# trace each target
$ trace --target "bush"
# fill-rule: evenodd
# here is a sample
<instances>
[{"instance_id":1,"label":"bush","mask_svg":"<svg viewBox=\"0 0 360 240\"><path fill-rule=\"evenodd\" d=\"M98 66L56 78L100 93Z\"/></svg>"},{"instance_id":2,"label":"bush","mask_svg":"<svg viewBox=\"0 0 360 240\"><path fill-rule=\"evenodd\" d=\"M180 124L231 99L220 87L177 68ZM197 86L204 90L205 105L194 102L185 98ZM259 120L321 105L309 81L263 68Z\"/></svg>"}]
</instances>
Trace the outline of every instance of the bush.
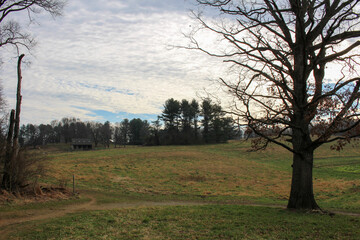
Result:
<instances>
[{"instance_id":1,"label":"bush","mask_svg":"<svg viewBox=\"0 0 360 240\"><path fill-rule=\"evenodd\" d=\"M24 188L32 185L35 192L38 178L44 175L45 171L44 166L40 162L40 160L31 157L25 150L21 150L17 156L17 157L13 159L9 162L9 166L7 168L7 172L4 171L4 166L2 172L3 172L1 179L1 187L6 190L10 192L20 192ZM2 155L2 163L4 163L4 158Z\"/></svg>"}]
</instances>

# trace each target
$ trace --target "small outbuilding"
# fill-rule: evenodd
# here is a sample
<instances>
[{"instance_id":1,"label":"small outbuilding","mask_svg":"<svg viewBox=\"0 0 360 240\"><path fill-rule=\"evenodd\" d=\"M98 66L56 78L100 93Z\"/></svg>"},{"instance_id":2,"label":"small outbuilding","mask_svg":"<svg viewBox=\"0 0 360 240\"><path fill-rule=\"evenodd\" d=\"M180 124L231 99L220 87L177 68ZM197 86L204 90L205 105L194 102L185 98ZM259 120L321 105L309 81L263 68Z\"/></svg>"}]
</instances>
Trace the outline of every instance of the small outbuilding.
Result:
<instances>
[{"instance_id":1,"label":"small outbuilding","mask_svg":"<svg viewBox=\"0 0 360 240\"><path fill-rule=\"evenodd\" d=\"M79 138L77 139L72 139L72 149L75 150L91 150L93 146L92 140L90 139L81 138L81 139Z\"/></svg>"}]
</instances>

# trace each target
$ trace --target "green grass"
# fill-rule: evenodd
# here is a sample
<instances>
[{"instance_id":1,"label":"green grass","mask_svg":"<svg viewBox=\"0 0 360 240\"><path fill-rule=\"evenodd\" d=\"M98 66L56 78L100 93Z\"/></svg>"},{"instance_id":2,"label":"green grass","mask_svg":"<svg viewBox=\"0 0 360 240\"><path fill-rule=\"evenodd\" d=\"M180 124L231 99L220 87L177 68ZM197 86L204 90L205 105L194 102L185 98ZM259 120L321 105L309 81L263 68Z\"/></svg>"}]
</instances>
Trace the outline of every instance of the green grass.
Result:
<instances>
[{"instance_id":1,"label":"green grass","mask_svg":"<svg viewBox=\"0 0 360 240\"><path fill-rule=\"evenodd\" d=\"M23 206L7 205L0 206L0 211L9 214L13 211L18 215L21 209L60 208L67 205L87 201L86 194L96 198L97 204L181 201L190 201L213 204L208 206L166 207L149 207L113 210L109 211L89 211L69 215L49 221L24 224L18 229L18 238L23 239L355 239L359 234L359 218L338 215L331 217L326 215L292 212L274 208L264 207L240 206L236 204L258 203L268 205L286 205L290 190L292 157L290 153L279 147L272 145L266 150L257 152L250 152L250 142L235 141L227 144L188 146L134 147L75 152L66 150L66 146L52 146L39 150L34 150L30 153L46 156L45 164L48 170L47 176L41 179L42 184L53 185L65 184L71 189L73 174L75 177L76 189L82 193L82 199L47 203L35 203ZM325 145L316 151L314 169L314 194L320 206L325 209L360 213L360 149L347 146L343 152L330 151L329 146Z\"/></svg>"},{"instance_id":2,"label":"green grass","mask_svg":"<svg viewBox=\"0 0 360 240\"><path fill-rule=\"evenodd\" d=\"M281 209L260 207L225 205L209 205L209 206L175 207L160 207L125 209L106 211L96 211L73 214L42 224L29 224L25 227L29 230L19 234L13 238L30 239L358 239L360 232L359 224L360 219L355 217L333 216L292 212Z\"/></svg>"},{"instance_id":3,"label":"green grass","mask_svg":"<svg viewBox=\"0 0 360 240\"><path fill-rule=\"evenodd\" d=\"M134 148L104 150L93 152L86 152L66 153L54 155L49 155L49 164L55 166L46 182L55 184L67 175L70 185L72 173L76 175L77 187L85 189L94 189L100 191L161 195L167 197L174 195L191 198L198 196L216 197L236 195L239 189L249 186L242 180L252 181L251 176L246 176L248 170L254 175L257 170L269 171L246 160L212 153L204 152L204 146L190 147L164 147ZM255 189L247 189L246 192L240 192L244 196L253 195L260 196ZM249 169L244 169L245 164ZM277 174L273 171L272 175Z\"/></svg>"},{"instance_id":4,"label":"green grass","mask_svg":"<svg viewBox=\"0 0 360 240\"><path fill-rule=\"evenodd\" d=\"M72 152L53 151L44 149L42 155L47 151L47 159L46 164L49 169L48 177L42 180L46 183L54 185L61 183L72 186L72 176L75 175L77 189L89 190L101 193L103 197L98 200L107 202L127 198L140 198L160 200L174 199L189 200L200 200L231 202L237 201L273 204L286 204L290 189L292 156L287 150L271 145L266 151L250 152L250 142L235 141L228 144L185 146L138 147L114 148L101 150ZM360 212L360 153L359 148L353 148L349 146L342 152L330 151L328 146L324 146L315 152L314 181L315 195L321 205L327 208L347 210ZM111 197L115 195L123 197Z\"/></svg>"}]
</instances>

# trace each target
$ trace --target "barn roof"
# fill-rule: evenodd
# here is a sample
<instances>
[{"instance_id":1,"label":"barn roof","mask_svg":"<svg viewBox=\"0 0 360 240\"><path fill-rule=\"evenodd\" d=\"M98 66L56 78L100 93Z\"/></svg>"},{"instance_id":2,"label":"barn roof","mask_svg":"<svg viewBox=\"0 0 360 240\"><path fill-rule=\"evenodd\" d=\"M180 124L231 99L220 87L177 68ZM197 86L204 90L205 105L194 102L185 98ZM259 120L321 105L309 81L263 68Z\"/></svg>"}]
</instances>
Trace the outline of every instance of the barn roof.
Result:
<instances>
[{"instance_id":1,"label":"barn roof","mask_svg":"<svg viewBox=\"0 0 360 240\"><path fill-rule=\"evenodd\" d=\"M72 144L75 145L92 145L92 141L91 139L83 138L75 138L77 139L72 139Z\"/></svg>"}]
</instances>

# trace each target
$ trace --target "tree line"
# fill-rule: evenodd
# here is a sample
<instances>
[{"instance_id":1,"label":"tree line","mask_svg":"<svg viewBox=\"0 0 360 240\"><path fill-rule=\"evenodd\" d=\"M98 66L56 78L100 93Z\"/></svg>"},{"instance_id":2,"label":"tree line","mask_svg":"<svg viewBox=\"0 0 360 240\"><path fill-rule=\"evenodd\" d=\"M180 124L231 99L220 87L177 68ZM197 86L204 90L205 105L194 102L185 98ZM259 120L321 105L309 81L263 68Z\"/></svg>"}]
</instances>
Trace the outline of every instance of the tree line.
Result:
<instances>
[{"instance_id":1,"label":"tree line","mask_svg":"<svg viewBox=\"0 0 360 240\"><path fill-rule=\"evenodd\" d=\"M75 138L84 138L91 139L96 147L100 146L109 147L112 142L116 147L130 145L160 145L216 143L224 142L239 135L239 133L236 129L232 118L226 115L219 104L214 103L209 99L205 99L200 103L194 99L191 101L184 99L180 101L170 98L164 103L162 114L158 116L157 120L152 122L138 118L130 119L125 119L112 125L109 121L103 123L91 121L83 122L79 118L71 117L64 117L60 121L54 120L50 123L37 125L29 123L20 127L19 141L22 146L32 146L45 145L49 143L69 143Z\"/></svg>"}]
</instances>

